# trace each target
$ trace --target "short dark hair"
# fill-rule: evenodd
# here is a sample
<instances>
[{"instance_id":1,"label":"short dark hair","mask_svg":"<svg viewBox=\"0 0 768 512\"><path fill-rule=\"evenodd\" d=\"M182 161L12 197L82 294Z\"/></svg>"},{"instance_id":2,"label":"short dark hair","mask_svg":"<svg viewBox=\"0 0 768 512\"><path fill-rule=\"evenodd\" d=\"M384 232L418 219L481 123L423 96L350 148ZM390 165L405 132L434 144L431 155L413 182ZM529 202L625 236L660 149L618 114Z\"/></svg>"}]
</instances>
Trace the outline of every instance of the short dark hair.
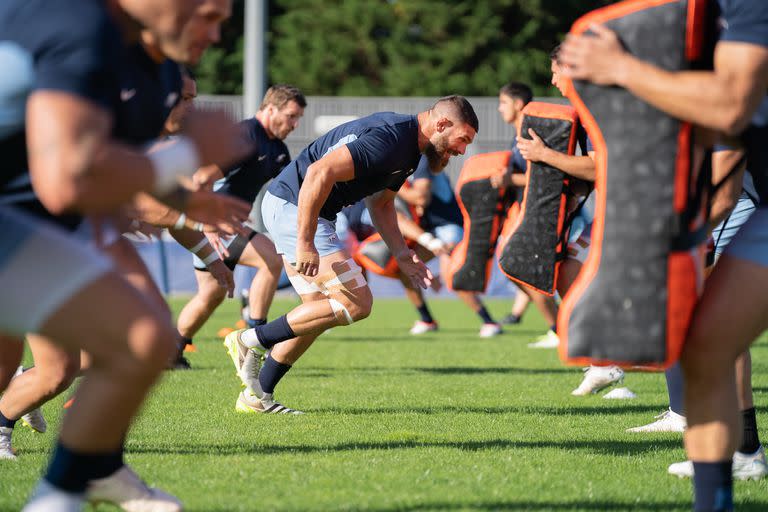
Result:
<instances>
[{"instance_id":1,"label":"short dark hair","mask_svg":"<svg viewBox=\"0 0 768 512\"><path fill-rule=\"evenodd\" d=\"M562 45L561 43L558 43L551 51L549 55L550 59L551 60L556 62L560 65L560 56Z\"/></svg>"},{"instance_id":2,"label":"short dark hair","mask_svg":"<svg viewBox=\"0 0 768 512\"><path fill-rule=\"evenodd\" d=\"M273 105L280 109L282 109L289 101L295 101L300 107L305 108L307 104L305 97L299 88L288 84L275 84L269 88L266 92L259 110L262 110L269 105Z\"/></svg>"},{"instance_id":3,"label":"short dark hair","mask_svg":"<svg viewBox=\"0 0 768 512\"><path fill-rule=\"evenodd\" d=\"M524 105L528 104L533 98L533 94L531 88L526 84L519 82L509 82L501 87L499 92L514 99L520 99Z\"/></svg>"},{"instance_id":4,"label":"short dark hair","mask_svg":"<svg viewBox=\"0 0 768 512\"><path fill-rule=\"evenodd\" d=\"M432 107L433 111L440 103L447 103L449 107L457 117L457 120L470 125L478 134L479 130L479 120L471 104L465 97L458 95L450 95L438 99Z\"/></svg>"}]
</instances>

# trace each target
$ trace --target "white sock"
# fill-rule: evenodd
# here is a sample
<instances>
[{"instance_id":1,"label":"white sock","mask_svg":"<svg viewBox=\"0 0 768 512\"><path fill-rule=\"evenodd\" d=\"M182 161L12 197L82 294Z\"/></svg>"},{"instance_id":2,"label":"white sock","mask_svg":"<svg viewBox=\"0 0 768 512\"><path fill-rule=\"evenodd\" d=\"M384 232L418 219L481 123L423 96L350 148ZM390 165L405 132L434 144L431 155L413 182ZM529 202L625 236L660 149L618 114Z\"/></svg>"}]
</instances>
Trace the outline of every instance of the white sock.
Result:
<instances>
[{"instance_id":1,"label":"white sock","mask_svg":"<svg viewBox=\"0 0 768 512\"><path fill-rule=\"evenodd\" d=\"M262 350L267 350L261 344L256 333L256 329L248 329L240 334L240 342L249 348L256 348Z\"/></svg>"},{"instance_id":2,"label":"white sock","mask_svg":"<svg viewBox=\"0 0 768 512\"><path fill-rule=\"evenodd\" d=\"M22 510L22 512L47 512L53 510L65 512L79 512L82 508L85 497L81 494L75 494L66 492L54 486L45 480L41 480L30 499Z\"/></svg>"}]
</instances>

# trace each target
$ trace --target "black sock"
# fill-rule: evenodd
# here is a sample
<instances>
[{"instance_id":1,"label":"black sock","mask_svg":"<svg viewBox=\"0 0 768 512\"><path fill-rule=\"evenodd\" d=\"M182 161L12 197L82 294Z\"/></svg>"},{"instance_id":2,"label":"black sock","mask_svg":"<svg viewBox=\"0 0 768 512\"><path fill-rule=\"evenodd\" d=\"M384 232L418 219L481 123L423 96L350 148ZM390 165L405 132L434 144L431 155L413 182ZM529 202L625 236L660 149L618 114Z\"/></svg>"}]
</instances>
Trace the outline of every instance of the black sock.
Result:
<instances>
[{"instance_id":1,"label":"black sock","mask_svg":"<svg viewBox=\"0 0 768 512\"><path fill-rule=\"evenodd\" d=\"M182 336L180 338L180 343L182 348L187 345L191 345L194 343L193 342L192 338L189 338Z\"/></svg>"},{"instance_id":2,"label":"black sock","mask_svg":"<svg viewBox=\"0 0 768 512\"><path fill-rule=\"evenodd\" d=\"M103 478L112 474L124 465L122 448L117 452L101 454L79 454L63 446L59 440L56 446L49 466L45 478L49 483L62 490L72 493L83 493L91 480Z\"/></svg>"},{"instance_id":3,"label":"black sock","mask_svg":"<svg viewBox=\"0 0 768 512\"><path fill-rule=\"evenodd\" d=\"M505 317L503 321L508 324L519 324L521 319L519 315L516 315L512 313L510 313Z\"/></svg>"},{"instance_id":4,"label":"black sock","mask_svg":"<svg viewBox=\"0 0 768 512\"><path fill-rule=\"evenodd\" d=\"M694 510L712 512L733 511L732 486L732 464L730 460L725 462L705 463L693 462L694 472L694 487L695 495Z\"/></svg>"},{"instance_id":5,"label":"black sock","mask_svg":"<svg viewBox=\"0 0 768 512\"><path fill-rule=\"evenodd\" d=\"M417 307L417 310L420 316L421 321L428 323L433 323L434 320L430 312L426 303L422 303L422 305Z\"/></svg>"},{"instance_id":6,"label":"black sock","mask_svg":"<svg viewBox=\"0 0 768 512\"><path fill-rule=\"evenodd\" d=\"M550 326L550 330L555 333L557 333L557 327L556 323Z\"/></svg>"},{"instance_id":7,"label":"black sock","mask_svg":"<svg viewBox=\"0 0 768 512\"><path fill-rule=\"evenodd\" d=\"M477 312L478 316L480 316L484 323L495 323L484 306L481 306L479 310Z\"/></svg>"},{"instance_id":8,"label":"black sock","mask_svg":"<svg viewBox=\"0 0 768 512\"><path fill-rule=\"evenodd\" d=\"M296 336L289 324L287 320L287 315L283 315L278 318L266 324L254 327L261 345L268 349L278 343L295 337Z\"/></svg>"},{"instance_id":9,"label":"black sock","mask_svg":"<svg viewBox=\"0 0 768 512\"><path fill-rule=\"evenodd\" d=\"M13 429L18 419L10 419L1 413L0 414L0 428L8 428Z\"/></svg>"},{"instance_id":10,"label":"black sock","mask_svg":"<svg viewBox=\"0 0 768 512\"><path fill-rule=\"evenodd\" d=\"M741 411L743 424L743 434L741 446L738 449L739 452L746 454L753 454L759 449L760 443L756 421L756 412L754 407Z\"/></svg>"},{"instance_id":11,"label":"black sock","mask_svg":"<svg viewBox=\"0 0 768 512\"><path fill-rule=\"evenodd\" d=\"M265 393L273 393L275 387L287 372L291 369L291 365L280 363L273 359L270 354L263 365L259 374L259 382L262 389Z\"/></svg>"},{"instance_id":12,"label":"black sock","mask_svg":"<svg viewBox=\"0 0 768 512\"><path fill-rule=\"evenodd\" d=\"M258 326L264 325L267 323L266 319L256 319L252 317L250 317L247 321L248 328L254 328Z\"/></svg>"}]
</instances>

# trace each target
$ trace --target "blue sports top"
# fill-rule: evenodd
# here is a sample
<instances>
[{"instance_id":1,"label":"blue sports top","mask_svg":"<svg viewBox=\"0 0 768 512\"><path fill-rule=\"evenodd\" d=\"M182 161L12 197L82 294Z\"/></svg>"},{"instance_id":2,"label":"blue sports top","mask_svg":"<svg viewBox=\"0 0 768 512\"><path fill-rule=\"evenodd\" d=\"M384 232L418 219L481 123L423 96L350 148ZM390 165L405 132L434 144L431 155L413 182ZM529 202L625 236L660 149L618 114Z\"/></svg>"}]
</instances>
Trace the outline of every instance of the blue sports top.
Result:
<instances>
[{"instance_id":1,"label":"blue sports top","mask_svg":"<svg viewBox=\"0 0 768 512\"><path fill-rule=\"evenodd\" d=\"M424 229L431 230L444 225L453 224L462 226L463 222L462 214L457 202L449 179L443 172L436 174L431 172L426 156L422 156L418 166L413 176L413 180L422 179L429 179L431 183L431 200L425 209L421 220L421 224Z\"/></svg>"},{"instance_id":2,"label":"blue sports top","mask_svg":"<svg viewBox=\"0 0 768 512\"><path fill-rule=\"evenodd\" d=\"M351 181L335 183L320 212L320 216L332 222L343 207L351 205L368 196L385 189L397 191L417 167L421 155L418 146L418 122L416 116L388 112L378 113L340 125L314 141L300 153L298 157L287 165L267 189L270 193L298 206L299 190L304 180L308 167L329 152L346 144L354 162L355 176Z\"/></svg>"},{"instance_id":3,"label":"blue sports top","mask_svg":"<svg viewBox=\"0 0 768 512\"><path fill-rule=\"evenodd\" d=\"M255 117L243 121L240 123L245 129L248 140L253 141L257 151L244 161L228 170L224 179L220 180L221 184L216 191L238 197L249 203L253 203L261 189L270 179L275 178L290 161L289 150L283 141L276 138L270 138L261 123Z\"/></svg>"},{"instance_id":4,"label":"blue sports top","mask_svg":"<svg viewBox=\"0 0 768 512\"><path fill-rule=\"evenodd\" d=\"M125 48L120 33L100 0L73 0L66 2L51 0L4 0L0 5L0 69L7 71L0 75L0 151L5 163L0 173L0 204L14 204L46 217L65 227L76 227L81 219L78 215L51 216L36 198L29 179L24 116L27 96L37 90L49 90L67 93L98 105L113 115L113 136L128 143L141 144L158 137L169 112L178 101L181 87L179 67L169 60L158 65L149 58L140 46Z\"/></svg>"}]
</instances>

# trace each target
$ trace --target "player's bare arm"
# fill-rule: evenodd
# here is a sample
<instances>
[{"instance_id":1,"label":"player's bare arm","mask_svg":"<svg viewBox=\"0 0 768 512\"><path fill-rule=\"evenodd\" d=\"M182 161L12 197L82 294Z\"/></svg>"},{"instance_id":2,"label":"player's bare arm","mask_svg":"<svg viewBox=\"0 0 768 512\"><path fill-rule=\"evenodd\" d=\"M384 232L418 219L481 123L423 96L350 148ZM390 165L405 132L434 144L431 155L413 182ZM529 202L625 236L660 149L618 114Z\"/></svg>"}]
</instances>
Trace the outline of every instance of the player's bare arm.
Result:
<instances>
[{"instance_id":1,"label":"player's bare arm","mask_svg":"<svg viewBox=\"0 0 768 512\"><path fill-rule=\"evenodd\" d=\"M615 33L604 26L593 25L594 36L584 35L569 35L563 46L562 53L565 74L575 79L588 80L600 85L617 85L625 88L647 102L677 118L730 134L737 134L747 126L753 113L764 96L768 77L768 49L761 46L738 42L720 41L715 51L714 71L669 72L636 58L624 50Z\"/></svg>"}]
</instances>

